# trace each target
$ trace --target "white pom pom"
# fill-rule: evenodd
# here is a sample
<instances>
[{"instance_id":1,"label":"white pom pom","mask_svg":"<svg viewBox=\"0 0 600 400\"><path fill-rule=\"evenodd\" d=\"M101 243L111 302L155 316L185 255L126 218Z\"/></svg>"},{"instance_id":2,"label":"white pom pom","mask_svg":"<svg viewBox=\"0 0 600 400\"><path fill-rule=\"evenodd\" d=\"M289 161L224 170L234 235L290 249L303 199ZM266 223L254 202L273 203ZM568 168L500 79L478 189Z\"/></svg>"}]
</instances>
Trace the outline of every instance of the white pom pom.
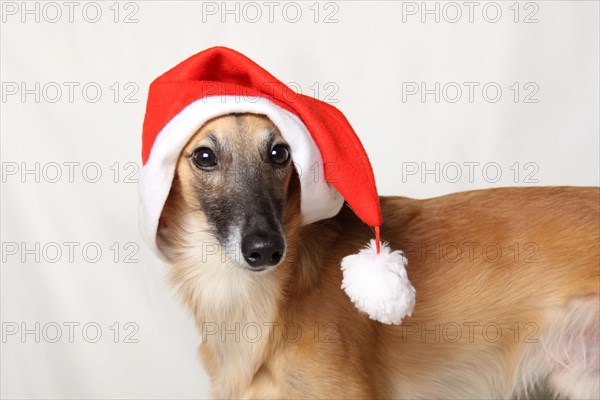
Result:
<instances>
[{"instance_id":1,"label":"white pom pom","mask_svg":"<svg viewBox=\"0 0 600 400\"><path fill-rule=\"evenodd\" d=\"M415 302L415 290L408 278L405 267L408 262L401 251L393 251L383 242L379 254L376 253L376 240L371 240L368 246L357 254L347 256L342 259L341 266L343 273L342 287L358 309L368 314L370 318L386 324L399 324L404 316L411 315Z\"/></svg>"}]
</instances>

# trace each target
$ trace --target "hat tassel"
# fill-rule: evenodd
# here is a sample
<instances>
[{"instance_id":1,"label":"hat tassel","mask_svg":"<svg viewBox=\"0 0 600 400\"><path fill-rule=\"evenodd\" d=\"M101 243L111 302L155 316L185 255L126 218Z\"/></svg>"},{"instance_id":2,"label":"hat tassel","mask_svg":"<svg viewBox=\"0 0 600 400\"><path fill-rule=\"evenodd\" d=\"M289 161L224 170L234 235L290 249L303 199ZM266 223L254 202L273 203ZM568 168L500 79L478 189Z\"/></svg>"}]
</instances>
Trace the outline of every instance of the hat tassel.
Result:
<instances>
[{"instance_id":1,"label":"hat tassel","mask_svg":"<svg viewBox=\"0 0 600 400\"><path fill-rule=\"evenodd\" d=\"M371 239L369 245L355 254L347 256L342 259L341 266L343 272L342 287L355 305L359 310L368 314L371 319L387 324L400 324L403 318L411 315L415 302L415 290L408 278L406 268L407 260L403 253L399 250L392 251L387 243L381 243L380 227L375 225L375 239Z\"/></svg>"},{"instance_id":2,"label":"hat tassel","mask_svg":"<svg viewBox=\"0 0 600 400\"><path fill-rule=\"evenodd\" d=\"M375 230L376 249L377 254L380 254L381 250L381 241L380 232L380 228L379 226L375 226L374 230Z\"/></svg>"}]
</instances>

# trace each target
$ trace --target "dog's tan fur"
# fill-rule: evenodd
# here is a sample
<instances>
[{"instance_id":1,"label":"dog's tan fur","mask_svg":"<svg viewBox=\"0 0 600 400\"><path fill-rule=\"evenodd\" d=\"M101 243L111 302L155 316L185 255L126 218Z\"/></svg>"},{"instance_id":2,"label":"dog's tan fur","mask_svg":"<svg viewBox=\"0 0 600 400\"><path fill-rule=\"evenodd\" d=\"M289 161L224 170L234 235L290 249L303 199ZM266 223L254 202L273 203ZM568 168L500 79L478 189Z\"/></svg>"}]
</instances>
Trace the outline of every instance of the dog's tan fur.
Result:
<instances>
[{"instance_id":1,"label":"dog's tan fur","mask_svg":"<svg viewBox=\"0 0 600 400\"><path fill-rule=\"evenodd\" d=\"M194 194L196 190L219 190L219 186L233 183L201 180L186 156L212 131L233 152L248 155L256 150L266 127L277 130L265 116L243 115L244 136L239 135L229 115L210 121L190 140L179 161L173 186L161 219L159 243L172 260L171 277L204 334L199 352L212 381L215 398L501 398L532 396L542 385L551 395L573 398L598 398L599 349L599 188L511 188L466 192L425 200L416 200L400 197L382 197L382 238L395 249L403 249L408 259L408 273L418 295L414 312L398 326L382 325L359 313L341 289L340 259L362 248L374 234L345 206L336 217L306 226L300 226L299 185L293 170L285 176L286 203L283 221L288 243L285 258L273 271L254 273L221 254L223 244L217 243L218 252L202 252L200 243L215 243L203 211Z\"/></svg>"}]
</instances>

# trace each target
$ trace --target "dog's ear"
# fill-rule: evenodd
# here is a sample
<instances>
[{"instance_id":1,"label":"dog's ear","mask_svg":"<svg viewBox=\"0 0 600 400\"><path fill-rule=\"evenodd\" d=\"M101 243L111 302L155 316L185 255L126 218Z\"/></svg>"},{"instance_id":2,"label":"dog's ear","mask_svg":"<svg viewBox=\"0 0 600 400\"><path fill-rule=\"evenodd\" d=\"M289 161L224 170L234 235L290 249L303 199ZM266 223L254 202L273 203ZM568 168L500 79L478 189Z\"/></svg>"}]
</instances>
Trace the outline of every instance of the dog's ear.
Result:
<instances>
[{"instance_id":1,"label":"dog's ear","mask_svg":"<svg viewBox=\"0 0 600 400\"><path fill-rule=\"evenodd\" d=\"M180 181L176 173L166 201L159 220L156 238L156 242L158 247L164 254L168 262L176 262L176 256L174 250L178 248L178 243L182 229L179 223L178 217L182 214L179 210L183 207L183 198L180 192Z\"/></svg>"},{"instance_id":2,"label":"dog's ear","mask_svg":"<svg viewBox=\"0 0 600 400\"><path fill-rule=\"evenodd\" d=\"M290 171L290 175L286 183L286 207L293 207L299 211L300 203L301 189L299 177L297 171L294 166Z\"/></svg>"},{"instance_id":3,"label":"dog's ear","mask_svg":"<svg viewBox=\"0 0 600 400\"><path fill-rule=\"evenodd\" d=\"M156 238L157 246L162 252L166 259L167 263L174 263L176 260L176 256L174 251L175 247L173 238L169 233L170 231L166 223L159 222L159 226L157 230L157 234Z\"/></svg>"}]
</instances>

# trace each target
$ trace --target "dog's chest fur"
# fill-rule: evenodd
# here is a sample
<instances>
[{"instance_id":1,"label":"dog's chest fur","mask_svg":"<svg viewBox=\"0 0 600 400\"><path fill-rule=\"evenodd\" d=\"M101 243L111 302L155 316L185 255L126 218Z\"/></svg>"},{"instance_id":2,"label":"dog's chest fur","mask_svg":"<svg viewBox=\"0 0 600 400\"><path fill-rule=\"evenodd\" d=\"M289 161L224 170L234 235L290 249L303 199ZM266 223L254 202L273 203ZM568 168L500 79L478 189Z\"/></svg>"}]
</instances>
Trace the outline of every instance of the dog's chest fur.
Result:
<instances>
[{"instance_id":1,"label":"dog's chest fur","mask_svg":"<svg viewBox=\"0 0 600 400\"><path fill-rule=\"evenodd\" d=\"M197 243L206 243L212 246L220 246L195 218L185 218L186 222L184 226L188 234L184 236L189 245L179 247L185 254L173 268L171 278L178 286L185 303L192 311L199 329L203 335L200 350L200 355L212 379L213 395L218 398L236 398L253 397L257 395L277 397L278 391L270 374L271 369L266 363L273 363L275 359L266 357L270 352L268 347L277 345L276 337L273 332L273 327L279 325L277 318L277 307L281 296L277 277L273 274L262 274L244 270L232 262L219 251L198 251Z\"/></svg>"}]
</instances>

